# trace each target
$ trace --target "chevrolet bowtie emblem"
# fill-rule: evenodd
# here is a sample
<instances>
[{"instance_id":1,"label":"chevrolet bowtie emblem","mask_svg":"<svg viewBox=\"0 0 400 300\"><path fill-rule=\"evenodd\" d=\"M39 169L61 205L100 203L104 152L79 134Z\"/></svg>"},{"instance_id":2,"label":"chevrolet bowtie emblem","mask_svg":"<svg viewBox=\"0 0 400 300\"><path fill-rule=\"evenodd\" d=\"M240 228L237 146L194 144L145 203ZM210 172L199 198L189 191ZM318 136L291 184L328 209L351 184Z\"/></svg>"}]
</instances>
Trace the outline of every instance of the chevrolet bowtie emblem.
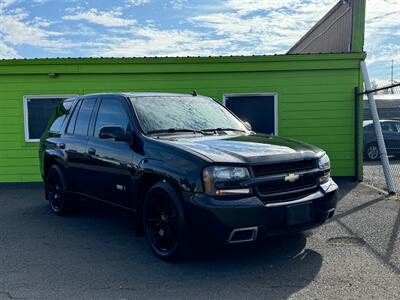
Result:
<instances>
[{"instance_id":1,"label":"chevrolet bowtie emblem","mask_svg":"<svg viewBox=\"0 0 400 300\"><path fill-rule=\"evenodd\" d=\"M291 183L296 181L298 180L300 176L295 174L290 174L284 178L285 182L291 182Z\"/></svg>"}]
</instances>

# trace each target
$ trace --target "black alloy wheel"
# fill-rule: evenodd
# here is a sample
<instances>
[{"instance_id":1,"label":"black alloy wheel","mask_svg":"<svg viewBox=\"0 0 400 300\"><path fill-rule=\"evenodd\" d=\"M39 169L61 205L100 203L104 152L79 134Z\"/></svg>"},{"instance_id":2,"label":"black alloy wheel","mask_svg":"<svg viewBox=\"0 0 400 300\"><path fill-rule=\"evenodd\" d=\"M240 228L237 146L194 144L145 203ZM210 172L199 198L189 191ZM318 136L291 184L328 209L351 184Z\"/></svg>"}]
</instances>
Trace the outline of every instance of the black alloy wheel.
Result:
<instances>
[{"instance_id":1,"label":"black alloy wheel","mask_svg":"<svg viewBox=\"0 0 400 300\"><path fill-rule=\"evenodd\" d=\"M156 254L158 256L166 260L178 260L184 256L187 246L187 233L185 225L184 217L179 200L173 188L168 184L164 182L160 182L151 188L147 194L144 205L144 225L147 238L152 249Z\"/></svg>"},{"instance_id":2,"label":"black alloy wheel","mask_svg":"<svg viewBox=\"0 0 400 300\"><path fill-rule=\"evenodd\" d=\"M64 178L61 169L57 165L53 165L49 170L47 174L46 185L47 197L51 210L56 214L60 215L65 214L68 210L68 200L66 197L66 190Z\"/></svg>"}]
</instances>

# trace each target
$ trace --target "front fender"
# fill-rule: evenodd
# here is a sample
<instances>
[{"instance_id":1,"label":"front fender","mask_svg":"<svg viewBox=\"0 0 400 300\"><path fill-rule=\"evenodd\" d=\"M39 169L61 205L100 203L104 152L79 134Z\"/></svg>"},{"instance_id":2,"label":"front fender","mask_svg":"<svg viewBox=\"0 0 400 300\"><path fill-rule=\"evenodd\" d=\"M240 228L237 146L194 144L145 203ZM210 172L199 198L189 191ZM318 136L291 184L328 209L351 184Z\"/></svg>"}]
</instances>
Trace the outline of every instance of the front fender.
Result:
<instances>
[{"instance_id":1,"label":"front fender","mask_svg":"<svg viewBox=\"0 0 400 300\"><path fill-rule=\"evenodd\" d=\"M145 159L140 162L138 171L135 177L135 183L141 181L139 180L145 176L152 176L165 179L175 184L180 190L188 192L198 192L202 191L202 184L200 178L200 173L201 167L195 165L189 161L185 161L178 164L178 160L174 160L168 162L155 159Z\"/></svg>"}]
</instances>

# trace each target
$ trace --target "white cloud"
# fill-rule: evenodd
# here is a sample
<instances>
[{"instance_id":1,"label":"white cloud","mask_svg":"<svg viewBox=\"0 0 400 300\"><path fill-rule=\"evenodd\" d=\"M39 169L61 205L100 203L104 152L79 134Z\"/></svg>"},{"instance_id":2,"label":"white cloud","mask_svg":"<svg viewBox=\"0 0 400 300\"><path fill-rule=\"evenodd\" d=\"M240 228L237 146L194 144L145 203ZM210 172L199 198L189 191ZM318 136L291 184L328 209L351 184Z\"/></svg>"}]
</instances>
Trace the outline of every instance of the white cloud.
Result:
<instances>
[{"instance_id":1,"label":"white cloud","mask_svg":"<svg viewBox=\"0 0 400 300\"><path fill-rule=\"evenodd\" d=\"M270 54L284 53L296 42L325 14L336 4L338 0L228 0L224 1L168 0L161 2L160 12L171 11L174 15L168 16L166 20L177 23L158 25L165 21L164 16L154 15L154 20L145 20L141 23L129 17L128 12L139 13L147 7L138 8L153 0L120 0L121 6L106 10L93 8L89 9L91 1L68 0L75 3L75 7L65 9L63 19L76 22L65 22L56 19L48 20L46 14L39 17L31 17L27 7L21 9L23 0L0 0L0 57L18 57L17 49L22 45L33 46L62 55L123 56L197 56ZM365 47L368 53L368 61L373 79L383 80L382 76L388 76L391 59L395 59L395 64L400 65L400 0L367 0L366 42ZM44 3L43 9L50 4L50 0L32 0L31 3Z\"/></svg>"},{"instance_id":2,"label":"white cloud","mask_svg":"<svg viewBox=\"0 0 400 300\"><path fill-rule=\"evenodd\" d=\"M6 8L16 3L16 0L0 0L0 12L1 12Z\"/></svg>"},{"instance_id":3,"label":"white cloud","mask_svg":"<svg viewBox=\"0 0 400 300\"><path fill-rule=\"evenodd\" d=\"M135 6L139 6L150 2L152 0L127 0L125 1L128 5Z\"/></svg>"},{"instance_id":4,"label":"white cloud","mask_svg":"<svg viewBox=\"0 0 400 300\"><path fill-rule=\"evenodd\" d=\"M332 1L324 0L320 1L314 0L306 2L298 0L251 0L247 1L235 0L229 0L226 4L229 10L223 12L199 15L189 19L192 24L199 27L205 27L211 29L216 35L225 37L230 40L254 45L249 48L250 54L273 54L279 52L284 53L324 15L332 6Z\"/></svg>"},{"instance_id":5,"label":"white cloud","mask_svg":"<svg viewBox=\"0 0 400 300\"><path fill-rule=\"evenodd\" d=\"M312 0L308 1L296 0L249 0L245 1L241 0L228 0L225 5L235 11L239 15L247 15L251 13L263 11L268 12L272 11L276 12L282 10L286 10L286 14L290 15L295 14L299 15L305 13L309 13L303 17L310 19L325 13L335 4L335 1L329 0Z\"/></svg>"},{"instance_id":6,"label":"white cloud","mask_svg":"<svg viewBox=\"0 0 400 300\"><path fill-rule=\"evenodd\" d=\"M0 32L3 36L3 41L9 44L14 45L20 45L25 44L42 47L44 48L61 47L60 41L53 37L61 36L62 34L57 32L47 31L34 24L29 24L29 22L24 22L24 19L19 19L18 16L12 15L0 15Z\"/></svg>"},{"instance_id":7,"label":"white cloud","mask_svg":"<svg viewBox=\"0 0 400 300\"><path fill-rule=\"evenodd\" d=\"M104 37L101 47L97 47L91 51L91 55L96 56L114 56L118 57L125 56L136 56L140 57L145 56L204 56L215 55L215 53L226 54L231 50L229 41L225 41L212 39L208 39L204 34L186 30L163 30L152 27L147 27L141 28L137 27L132 29L127 37L116 37L112 36Z\"/></svg>"},{"instance_id":8,"label":"white cloud","mask_svg":"<svg viewBox=\"0 0 400 300\"><path fill-rule=\"evenodd\" d=\"M187 4L187 0L170 0L169 2L169 6L170 4L174 9L179 10L184 8L185 4Z\"/></svg>"},{"instance_id":9,"label":"white cloud","mask_svg":"<svg viewBox=\"0 0 400 300\"><path fill-rule=\"evenodd\" d=\"M41 5L51 0L31 0L33 3Z\"/></svg>"},{"instance_id":10,"label":"white cloud","mask_svg":"<svg viewBox=\"0 0 400 300\"><path fill-rule=\"evenodd\" d=\"M71 20L75 21L80 20L84 20L88 22L107 27L121 27L134 25L136 22L136 20L130 19L126 19L122 18L122 12L118 10L114 11L99 11L95 8L92 8L87 11L78 12L72 15L68 15L63 17L64 20Z\"/></svg>"},{"instance_id":11,"label":"white cloud","mask_svg":"<svg viewBox=\"0 0 400 300\"><path fill-rule=\"evenodd\" d=\"M16 51L12 48L8 46L3 42L1 40L1 35L0 38L0 59L14 58L18 58L20 57Z\"/></svg>"},{"instance_id":12,"label":"white cloud","mask_svg":"<svg viewBox=\"0 0 400 300\"><path fill-rule=\"evenodd\" d=\"M390 70L392 58L394 60L395 70L399 68L400 62L400 0L376 0L372 1L367 1L366 16L365 49L368 55L367 60L368 65L371 72L370 78L380 82L387 82L390 78ZM400 80L400 74L395 71L395 79Z\"/></svg>"},{"instance_id":13,"label":"white cloud","mask_svg":"<svg viewBox=\"0 0 400 300\"><path fill-rule=\"evenodd\" d=\"M58 32L46 30L45 28L51 25L51 22L43 18L29 18L29 14L22 8L10 9L11 5L16 3L16 1L10 0L4 0L0 2L0 57L5 58L20 57L14 48L15 46L24 45L28 45L38 47L49 50L57 50L62 49L68 46L68 42L61 38L62 34Z\"/></svg>"}]
</instances>

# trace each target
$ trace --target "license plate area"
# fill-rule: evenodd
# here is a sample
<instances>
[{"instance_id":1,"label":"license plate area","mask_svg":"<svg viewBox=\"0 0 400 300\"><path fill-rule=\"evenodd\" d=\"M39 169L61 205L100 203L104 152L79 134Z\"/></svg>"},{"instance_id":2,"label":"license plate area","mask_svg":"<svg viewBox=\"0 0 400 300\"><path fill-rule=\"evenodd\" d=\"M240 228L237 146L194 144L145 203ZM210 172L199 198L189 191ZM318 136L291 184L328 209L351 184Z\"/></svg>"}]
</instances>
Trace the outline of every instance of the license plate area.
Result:
<instances>
[{"instance_id":1,"label":"license plate area","mask_svg":"<svg viewBox=\"0 0 400 300\"><path fill-rule=\"evenodd\" d=\"M290 226L309 222L313 220L312 213L312 202L305 202L307 203L292 204L294 205L287 206L287 225Z\"/></svg>"}]
</instances>

